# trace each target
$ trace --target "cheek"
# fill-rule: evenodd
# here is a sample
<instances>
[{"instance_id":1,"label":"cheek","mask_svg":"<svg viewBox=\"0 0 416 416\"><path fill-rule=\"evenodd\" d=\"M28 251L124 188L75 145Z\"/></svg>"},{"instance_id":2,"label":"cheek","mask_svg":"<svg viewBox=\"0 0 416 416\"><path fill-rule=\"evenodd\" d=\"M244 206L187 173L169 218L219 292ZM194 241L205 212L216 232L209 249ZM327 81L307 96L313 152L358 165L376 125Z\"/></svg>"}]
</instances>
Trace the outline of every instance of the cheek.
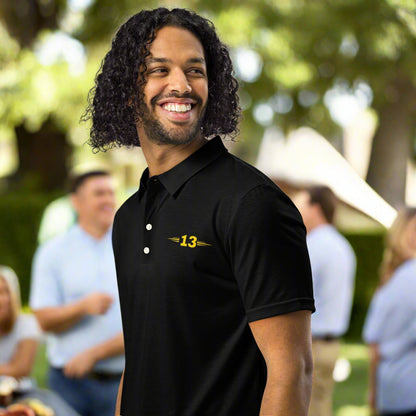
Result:
<instances>
[{"instance_id":1,"label":"cheek","mask_svg":"<svg viewBox=\"0 0 416 416\"><path fill-rule=\"evenodd\" d=\"M199 85L198 91L197 91L204 103L206 103L208 99L209 89L208 91L208 86L207 82L203 81L205 82L201 82L201 85Z\"/></svg>"},{"instance_id":2,"label":"cheek","mask_svg":"<svg viewBox=\"0 0 416 416\"><path fill-rule=\"evenodd\" d=\"M408 239L408 243L411 250L411 252L412 250L415 256L416 254L416 231L412 230L409 234Z\"/></svg>"},{"instance_id":3,"label":"cheek","mask_svg":"<svg viewBox=\"0 0 416 416\"><path fill-rule=\"evenodd\" d=\"M10 297L6 294L2 295L1 293L0 295L0 305L9 305L10 303Z\"/></svg>"},{"instance_id":4,"label":"cheek","mask_svg":"<svg viewBox=\"0 0 416 416\"><path fill-rule=\"evenodd\" d=\"M156 81L158 80L149 80L146 85L143 91L144 95L144 102L150 107L151 99L159 95L163 92L163 84L159 82Z\"/></svg>"}]
</instances>

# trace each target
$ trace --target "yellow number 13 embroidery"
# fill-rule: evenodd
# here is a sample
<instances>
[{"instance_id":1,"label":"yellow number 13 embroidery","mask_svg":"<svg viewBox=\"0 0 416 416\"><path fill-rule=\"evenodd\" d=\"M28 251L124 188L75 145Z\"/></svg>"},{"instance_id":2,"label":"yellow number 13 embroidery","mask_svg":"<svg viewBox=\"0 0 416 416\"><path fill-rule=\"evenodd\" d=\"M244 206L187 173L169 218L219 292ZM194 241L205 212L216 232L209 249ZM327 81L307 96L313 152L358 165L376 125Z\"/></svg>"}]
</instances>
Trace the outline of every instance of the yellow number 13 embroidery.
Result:
<instances>
[{"instance_id":1,"label":"yellow number 13 embroidery","mask_svg":"<svg viewBox=\"0 0 416 416\"><path fill-rule=\"evenodd\" d=\"M195 248L197 245L197 237L195 236L190 236L184 235L180 237L181 241L180 245L186 247Z\"/></svg>"}]
</instances>

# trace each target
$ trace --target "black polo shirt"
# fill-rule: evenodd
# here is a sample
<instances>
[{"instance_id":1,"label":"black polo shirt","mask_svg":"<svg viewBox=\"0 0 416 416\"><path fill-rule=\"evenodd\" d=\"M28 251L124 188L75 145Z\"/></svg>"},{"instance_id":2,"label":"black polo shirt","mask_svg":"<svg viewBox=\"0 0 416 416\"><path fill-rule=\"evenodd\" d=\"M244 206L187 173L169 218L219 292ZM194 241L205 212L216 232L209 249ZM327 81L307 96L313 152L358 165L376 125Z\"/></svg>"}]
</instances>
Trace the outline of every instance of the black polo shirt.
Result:
<instances>
[{"instance_id":1,"label":"black polo shirt","mask_svg":"<svg viewBox=\"0 0 416 416\"><path fill-rule=\"evenodd\" d=\"M129 198L117 212L113 230L113 240L125 340L126 363L121 408L122 416L258 416L266 378L265 363L249 328L248 322L300 310L314 310L310 266L305 240L305 230L300 215L288 197L269 179L259 171L227 152L218 136L213 139L177 166L156 177L148 178L148 169L143 173L139 191Z\"/></svg>"}]
</instances>

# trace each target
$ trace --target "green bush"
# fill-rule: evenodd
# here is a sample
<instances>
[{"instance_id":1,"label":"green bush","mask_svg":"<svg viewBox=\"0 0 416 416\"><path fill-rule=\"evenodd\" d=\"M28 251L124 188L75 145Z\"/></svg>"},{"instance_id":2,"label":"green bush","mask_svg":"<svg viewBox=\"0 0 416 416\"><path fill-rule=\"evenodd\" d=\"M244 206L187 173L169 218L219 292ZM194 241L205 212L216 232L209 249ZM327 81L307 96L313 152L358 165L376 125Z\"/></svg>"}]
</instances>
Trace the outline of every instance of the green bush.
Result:
<instances>
[{"instance_id":1,"label":"green bush","mask_svg":"<svg viewBox=\"0 0 416 416\"><path fill-rule=\"evenodd\" d=\"M368 307L371 299L378 284L378 273L384 249L384 233L377 234L346 234L345 236L349 241L355 251L357 258L357 271L356 275L354 299L351 317L350 326L346 338L351 341L361 340L361 333ZM335 298L338 295L334 293Z\"/></svg>"},{"instance_id":2,"label":"green bush","mask_svg":"<svg viewBox=\"0 0 416 416\"><path fill-rule=\"evenodd\" d=\"M18 276L21 285L22 299L23 304L27 303L29 294L32 258L37 246L37 236L40 222L43 211L47 204L58 195L50 194L29 193L12 193L0 195L0 264L9 266L14 269Z\"/></svg>"}]
</instances>

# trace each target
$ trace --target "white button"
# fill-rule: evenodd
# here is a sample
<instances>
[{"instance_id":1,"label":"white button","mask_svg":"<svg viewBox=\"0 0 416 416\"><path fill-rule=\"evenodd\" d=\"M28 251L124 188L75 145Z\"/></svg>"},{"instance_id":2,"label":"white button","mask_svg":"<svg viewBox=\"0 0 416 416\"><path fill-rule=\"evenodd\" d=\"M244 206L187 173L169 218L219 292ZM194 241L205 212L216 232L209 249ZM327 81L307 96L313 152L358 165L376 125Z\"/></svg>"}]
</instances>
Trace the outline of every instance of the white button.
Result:
<instances>
[{"instance_id":1,"label":"white button","mask_svg":"<svg viewBox=\"0 0 416 416\"><path fill-rule=\"evenodd\" d=\"M152 223L151 225L150 223L146 225L146 230L151 230L152 228Z\"/></svg>"},{"instance_id":2,"label":"white button","mask_svg":"<svg viewBox=\"0 0 416 416\"><path fill-rule=\"evenodd\" d=\"M145 247L143 251L144 251L145 254L149 254L150 252L150 248L149 247Z\"/></svg>"}]
</instances>

